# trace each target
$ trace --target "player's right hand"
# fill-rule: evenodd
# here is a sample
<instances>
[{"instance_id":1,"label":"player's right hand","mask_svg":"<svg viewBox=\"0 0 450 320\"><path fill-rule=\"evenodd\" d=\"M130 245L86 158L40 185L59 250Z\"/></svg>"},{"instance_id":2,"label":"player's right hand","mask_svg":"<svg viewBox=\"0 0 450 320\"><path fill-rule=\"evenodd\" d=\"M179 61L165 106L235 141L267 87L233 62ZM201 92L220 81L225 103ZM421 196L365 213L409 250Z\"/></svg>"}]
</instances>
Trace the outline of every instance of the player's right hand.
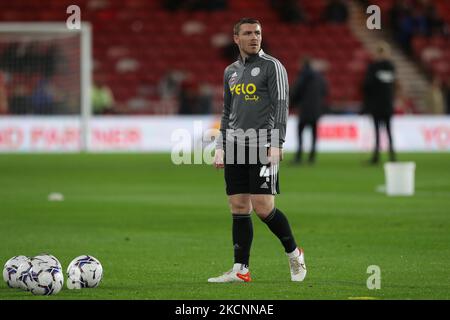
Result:
<instances>
[{"instance_id":1,"label":"player's right hand","mask_svg":"<svg viewBox=\"0 0 450 320\"><path fill-rule=\"evenodd\" d=\"M219 169L224 168L224 150L222 149L216 149L215 152L214 160L214 164L215 168Z\"/></svg>"}]
</instances>

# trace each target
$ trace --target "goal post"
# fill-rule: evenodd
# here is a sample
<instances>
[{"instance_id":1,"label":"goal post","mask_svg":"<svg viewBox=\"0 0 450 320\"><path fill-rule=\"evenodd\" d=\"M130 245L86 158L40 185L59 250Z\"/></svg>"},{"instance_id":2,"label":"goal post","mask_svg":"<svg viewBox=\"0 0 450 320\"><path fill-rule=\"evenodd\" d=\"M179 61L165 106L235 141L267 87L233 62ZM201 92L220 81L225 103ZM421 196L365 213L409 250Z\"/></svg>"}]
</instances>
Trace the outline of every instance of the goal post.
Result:
<instances>
[{"instance_id":1,"label":"goal post","mask_svg":"<svg viewBox=\"0 0 450 320\"><path fill-rule=\"evenodd\" d=\"M5 106L0 105L0 112L7 115L20 116L55 115L59 116L78 115L80 120L79 130L80 144L80 151L88 151L89 120L92 114L91 99L92 75L92 29L90 23L82 22L80 29L68 29L66 23L54 22L43 22L15 23L0 23L0 90L3 88L6 93Z\"/></svg>"}]
</instances>

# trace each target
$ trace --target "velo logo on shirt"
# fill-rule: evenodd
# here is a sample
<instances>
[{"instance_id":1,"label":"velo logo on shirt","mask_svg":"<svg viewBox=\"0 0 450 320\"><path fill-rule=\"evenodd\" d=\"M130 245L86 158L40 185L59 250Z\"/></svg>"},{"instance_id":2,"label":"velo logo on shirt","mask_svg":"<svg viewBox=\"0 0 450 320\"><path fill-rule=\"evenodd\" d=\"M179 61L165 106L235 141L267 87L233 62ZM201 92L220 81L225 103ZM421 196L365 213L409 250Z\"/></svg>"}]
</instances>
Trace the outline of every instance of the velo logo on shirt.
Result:
<instances>
[{"instance_id":1,"label":"velo logo on shirt","mask_svg":"<svg viewBox=\"0 0 450 320\"><path fill-rule=\"evenodd\" d=\"M230 90L233 96L235 94L239 96L239 95L243 94L244 96L245 101L252 101L256 102L259 100L259 96L255 95L254 93L256 92L257 88L255 84L253 83L244 84L246 83L241 83L239 84L234 84L230 86Z\"/></svg>"}]
</instances>

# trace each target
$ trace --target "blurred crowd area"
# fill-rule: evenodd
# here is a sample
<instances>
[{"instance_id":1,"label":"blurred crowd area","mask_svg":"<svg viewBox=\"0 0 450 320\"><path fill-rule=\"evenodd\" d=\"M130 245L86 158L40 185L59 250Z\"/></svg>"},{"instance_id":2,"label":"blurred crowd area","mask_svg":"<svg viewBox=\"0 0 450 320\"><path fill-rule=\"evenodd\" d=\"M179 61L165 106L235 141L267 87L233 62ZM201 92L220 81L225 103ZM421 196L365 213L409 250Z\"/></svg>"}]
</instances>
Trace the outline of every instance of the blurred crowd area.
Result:
<instances>
[{"instance_id":1,"label":"blurred crowd area","mask_svg":"<svg viewBox=\"0 0 450 320\"><path fill-rule=\"evenodd\" d=\"M78 36L72 37L60 37L56 36L48 38L42 36L40 40L35 39L31 42L31 35L24 36L25 41L16 41L17 35L10 34L7 41L0 41L0 109L2 113L13 114L75 114L80 112L80 64L77 52L80 40Z\"/></svg>"},{"instance_id":2,"label":"blurred crowd area","mask_svg":"<svg viewBox=\"0 0 450 320\"><path fill-rule=\"evenodd\" d=\"M93 110L97 114L220 114L222 110L223 69L237 59L238 51L232 40L232 26L242 17L255 17L261 21L263 33L263 49L280 60L287 69L291 86L299 74L302 60L306 57L311 59L313 68L322 73L328 84L328 93L324 112L334 114L356 114L362 110L362 83L368 64L374 59L350 28L350 0L96 0L67 1L63 0L18 0L0 2L0 22L67 21L67 6L75 4L81 7L81 21L89 21L93 27L93 77L92 98ZM40 41L29 37L20 41L4 37L0 32L0 114L79 114L80 88L76 49L68 48L68 43L59 39ZM368 5L375 4L381 7L383 25L388 27L391 37L428 77L430 84L425 101L430 104L423 110L416 109L414 100L400 94L396 103L396 113L449 113L450 59L450 0L427 1L423 0L353 0L364 13Z\"/></svg>"}]
</instances>

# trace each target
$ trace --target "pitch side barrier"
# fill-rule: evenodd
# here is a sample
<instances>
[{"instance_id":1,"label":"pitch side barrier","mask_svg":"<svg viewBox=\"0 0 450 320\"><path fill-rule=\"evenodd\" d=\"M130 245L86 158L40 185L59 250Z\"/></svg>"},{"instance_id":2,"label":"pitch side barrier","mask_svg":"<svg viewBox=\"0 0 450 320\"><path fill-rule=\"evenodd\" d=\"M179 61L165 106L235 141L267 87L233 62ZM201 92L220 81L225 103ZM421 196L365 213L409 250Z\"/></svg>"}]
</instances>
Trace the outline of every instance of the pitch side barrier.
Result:
<instances>
[{"instance_id":1,"label":"pitch side barrier","mask_svg":"<svg viewBox=\"0 0 450 320\"><path fill-rule=\"evenodd\" d=\"M220 126L220 115L201 116L95 116L90 118L85 143L81 133L84 129L78 116L0 116L0 153L54 152L79 152L85 149L89 152L163 152L185 154L192 153L190 163L204 163L204 157L213 153ZM450 152L450 116L407 116L395 116L392 121L394 145L398 152ZM373 124L370 118L365 116L333 116L321 117L318 129L318 152L368 152L372 150L374 142ZM285 142L283 149L288 152L296 151L297 145L297 117L291 116L288 120ZM304 147L306 151L310 146L309 131L305 128L304 137ZM382 130L381 146L384 150L387 146L387 138Z\"/></svg>"}]
</instances>

